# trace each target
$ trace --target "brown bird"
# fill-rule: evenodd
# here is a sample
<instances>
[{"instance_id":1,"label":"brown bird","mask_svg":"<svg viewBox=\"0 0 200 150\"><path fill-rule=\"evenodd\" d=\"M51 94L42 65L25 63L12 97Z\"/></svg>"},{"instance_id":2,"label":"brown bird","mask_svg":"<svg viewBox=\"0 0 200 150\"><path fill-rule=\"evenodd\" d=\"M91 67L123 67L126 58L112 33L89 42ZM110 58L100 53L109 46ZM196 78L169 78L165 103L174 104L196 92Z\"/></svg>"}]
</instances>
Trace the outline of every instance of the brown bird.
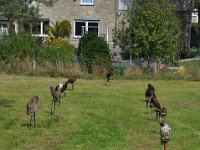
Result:
<instances>
[{"instance_id":1,"label":"brown bird","mask_svg":"<svg viewBox=\"0 0 200 150\"><path fill-rule=\"evenodd\" d=\"M166 107L162 107L159 112L159 119L160 123L163 123L165 120L166 115L167 117L167 108Z\"/></svg>"},{"instance_id":2,"label":"brown bird","mask_svg":"<svg viewBox=\"0 0 200 150\"><path fill-rule=\"evenodd\" d=\"M63 83L60 83L56 86L55 90L58 94L59 100L62 96L62 93L64 93L63 97L65 97L66 93L65 94L68 84L66 81L63 85Z\"/></svg>"},{"instance_id":3,"label":"brown bird","mask_svg":"<svg viewBox=\"0 0 200 150\"><path fill-rule=\"evenodd\" d=\"M106 74L106 75L107 82L109 82L110 78L114 75L113 71L114 73L114 69L112 67L111 70L110 68Z\"/></svg>"},{"instance_id":4,"label":"brown bird","mask_svg":"<svg viewBox=\"0 0 200 150\"><path fill-rule=\"evenodd\" d=\"M148 104L150 100L150 96L151 98L154 93L155 95L155 88L150 84L148 84L148 86L146 90L145 95L146 106L148 107Z\"/></svg>"},{"instance_id":5,"label":"brown bird","mask_svg":"<svg viewBox=\"0 0 200 150\"><path fill-rule=\"evenodd\" d=\"M26 105L27 115L30 115L31 119L30 120L30 130L32 126L32 117L34 120L34 126L36 126L35 117L37 110L38 112L38 107L39 97L38 96L34 96L31 98L32 99L28 101Z\"/></svg>"},{"instance_id":6,"label":"brown bird","mask_svg":"<svg viewBox=\"0 0 200 150\"><path fill-rule=\"evenodd\" d=\"M152 112L156 112L156 118L158 119L159 112L161 108L161 106L158 100L157 99L156 94L155 96L155 92L150 98L150 106L152 110Z\"/></svg>"},{"instance_id":7,"label":"brown bird","mask_svg":"<svg viewBox=\"0 0 200 150\"><path fill-rule=\"evenodd\" d=\"M74 77L69 78L66 83L69 84L69 82L72 86L72 91L74 88L74 83L77 79L77 76L72 76Z\"/></svg>"},{"instance_id":8,"label":"brown bird","mask_svg":"<svg viewBox=\"0 0 200 150\"><path fill-rule=\"evenodd\" d=\"M55 112L55 103L57 103L57 101L60 105L60 101L56 91L55 90L51 85L50 90L52 98L51 112L52 115L53 113L53 109L52 111L54 105L54 114Z\"/></svg>"}]
</instances>

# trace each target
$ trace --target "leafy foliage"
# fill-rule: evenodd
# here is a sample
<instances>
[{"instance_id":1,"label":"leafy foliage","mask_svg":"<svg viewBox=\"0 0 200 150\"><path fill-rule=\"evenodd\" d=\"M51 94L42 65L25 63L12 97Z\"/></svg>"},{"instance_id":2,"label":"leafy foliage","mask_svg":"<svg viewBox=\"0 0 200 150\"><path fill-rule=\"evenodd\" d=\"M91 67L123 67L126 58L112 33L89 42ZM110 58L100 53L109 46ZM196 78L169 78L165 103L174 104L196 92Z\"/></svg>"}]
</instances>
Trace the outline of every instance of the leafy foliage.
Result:
<instances>
[{"instance_id":1,"label":"leafy foliage","mask_svg":"<svg viewBox=\"0 0 200 150\"><path fill-rule=\"evenodd\" d=\"M71 33L71 29L72 30L70 22L67 20L63 20L59 21L55 21L57 22L53 23L53 26L50 26L45 29L45 30L47 33L51 32L56 38L61 37L67 37L65 36L69 37Z\"/></svg>"},{"instance_id":2,"label":"leafy foliage","mask_svg":"<svg viewBox=\"0 0 200 150\"><path fill-rule=\"evenodd\" d=\"M79 46L78 47L78 51L82 66L86 66L86 67L89 73L92 73L93 66L98 65L96 66L100 66L103 68L107 68L110 66L111 62L109 50L109 48L106 42L104 41L94 33L86 33L80 40Z\"/></svg>"},{"instance_id":3,"label":"leafy foliage","mask_svg":"<svg viewBox=\"0 0 200 150\"><path fill-rule=\"evenodd\" d=\"M150 60L155 60L162 59L169 56L174 53L175 49L175 44L179 37L180 31L180 24L175 12L175 6L168 0L158 1L160 0L148 0L144 2L141 0L136 0L134 6L124 17L121 21L121 23L118 27L115 32L114 42L122 48L122 50L130 49L134 54L140 54L150 62ZM138 48L134 48L136 44Z\"/></svg>"},{"instance_id":4,"label":"leafy foliage","mask_svg":"<svg viewBox=\"0 0 200 150\"><path fill-rule=\"evenodd\" d=\"M5 17L9 18L11 22L17 21L19 24L21 28L20 27L20 31L26 30L26 28L30 29L30 28L35 21L36 21L39 16L39 7L38 9L39 3L42 3L49 6L51 6L58 0L34 0L35 4L33 6L32 3L34 1L30 0L0 0L0 13Z\"/></svg>"},{"instance_id":5,"label":"leafy foliage","mask_svg":"<svg viewBox=\"0 0 200 150\"><path fill-rule=\"evenodd\" d=\"M44 41L45 45L44 50L41 50L42 54L41 52L38 56L38 59L40 56L40 59L46 59L46 61L48 61L54 64L60 63L69 64L73 62L74 58L74 46L65 38L57 37L59 38L52 38L48 37L48 39Z\"/></svg>"},{"instance_id":6,"label":"leafy foliage","mask_svg":"<svg viewBox=\"0 0 200 150\"><path fill-rule=\"evenodd\" d=\"M69 64L73 62L74 58L74 47L70 44L68 40L63 38L53 39L48 38L44 43L39 45L38 39L29 35L23 35L19 36L13 35L13 36L5 38L0 40L0 61L4 64L10 64L14 69L16 65L21 61L22 61L28 57L35 60L39 63L47 63L56 64L60 63L65 64Z\"/></svg>"},{"instance_id":7,"label":"leafy foliage","mask_svg":"<svg viewBox=\"0 0 200 150\"><path fill-rule=\"evenodd\" d=\"M13 36L5 38L1 40L0 58L0 60L6 64L10 63L10 64L14 65L18 63L18 61L22 60L26 57L29 56L33 58L34 57L34 53L35 49L36 49L40 48L38 47L36 39L28 35L23 35L19 36L13 35Z\"/></svg>"}]
</instances>

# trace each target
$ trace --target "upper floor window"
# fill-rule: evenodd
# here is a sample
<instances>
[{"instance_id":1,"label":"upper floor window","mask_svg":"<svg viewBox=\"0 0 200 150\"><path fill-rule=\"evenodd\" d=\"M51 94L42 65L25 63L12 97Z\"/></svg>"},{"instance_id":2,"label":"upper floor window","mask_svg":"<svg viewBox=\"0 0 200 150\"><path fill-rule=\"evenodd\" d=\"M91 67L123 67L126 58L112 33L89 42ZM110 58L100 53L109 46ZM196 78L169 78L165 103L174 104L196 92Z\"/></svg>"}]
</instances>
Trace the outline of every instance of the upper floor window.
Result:
<instances>
[{"instance_id":1,"label":"upper floor window","mask_svg":"<svg viewBox=\"0 0 200 150\"><path fill-rule=\"evenodd\" d=\"M81 5L93 5L93 0L81 0Z\"/></svg>"},{"instance_id":2,"label":"upper floor window","mask_svg":"<svg viewBox=\"0 0 200 150\"><path fill-rule=\"evenodd\" d=\"M121 10L127 10L131 8L133 3L132 4L132 0L119 0L118 6L119 5L118 9Z\"/></svg>"},{"instance_id":3,"label":"upper floor window","mask_svg":"<svg viewBox=\"0 0 200 150\"><path fill-rule=\"evenodd\" d=\"M92 21L82 20L78 20L74 22L74 35L75 37L79 37L83 36L86 32L95 32L98 36L99 34L99 22L97 21Z\"/></svg>"}]
</instances>

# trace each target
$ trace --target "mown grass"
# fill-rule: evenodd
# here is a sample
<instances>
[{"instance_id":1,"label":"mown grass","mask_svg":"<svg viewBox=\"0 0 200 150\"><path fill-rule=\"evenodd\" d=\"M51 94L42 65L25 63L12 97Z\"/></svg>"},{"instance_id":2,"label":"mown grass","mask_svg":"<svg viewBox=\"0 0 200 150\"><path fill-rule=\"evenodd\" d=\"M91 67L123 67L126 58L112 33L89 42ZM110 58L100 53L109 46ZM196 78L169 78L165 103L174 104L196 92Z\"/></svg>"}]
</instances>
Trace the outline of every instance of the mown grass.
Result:
<instances>
[{"instance_id":1,"label":"mown grass","mask_svg":"<svg viewBox=\"0 0 200 150\"><path fill-rule=\"evenodd\" d=\"M159 150L163 148L159 139L159 123L155 118L155 114L151 114L149 109L145 108L144 97L144 93L148 83L152 83L156 89L157 96L162 106L166 106L168 110L168 115L166 119L172 130L172 134L171 139L168 145L169 150L200 150L200 128L199 124L200 120L199 114L200 108L200 82L177 80L112 80L108 85L104 79L94 80L90 80L78 79L75 85L75 91L70 90L70 84L67 92L67 96L61 101L61 105L56 105L56 115L50 115L51 99L49 87L52 85L54 86L60 81L65 82L66 78L53 78L31 77L8 75L1 74L0 77L0 149L11 149L24 150L29 149L45 150L43 149L54 150L66 149L69 150L106 150ZM40 99L39 104L39 110L36 116L37 126L30 131L29 128L29 116L26 115L25 110L26 103L33 95L38 95Z\"/></svg>"}]
</instances>

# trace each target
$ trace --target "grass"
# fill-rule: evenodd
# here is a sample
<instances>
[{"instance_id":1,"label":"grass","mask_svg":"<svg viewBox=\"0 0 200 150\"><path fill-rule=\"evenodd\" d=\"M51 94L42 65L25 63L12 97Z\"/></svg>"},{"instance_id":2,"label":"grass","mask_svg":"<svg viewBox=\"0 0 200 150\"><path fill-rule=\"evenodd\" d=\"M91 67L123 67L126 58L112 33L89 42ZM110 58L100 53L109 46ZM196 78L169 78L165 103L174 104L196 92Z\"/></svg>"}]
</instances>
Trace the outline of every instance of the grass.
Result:
<instances>
[{"instance_id":1,"label":"grass","mask_svg":"<svg viewBox=\"0 0 200 150\"><path fill-rule=\"evenodd\" d=\"M200 86L199 82L176 80L113 80L108 84L103 80L91 80L77 79L74 91L70 90L70 84L67 92L67 96L61 101L61 105L56 105L56 115L50 115L51 99L49 87L52 85L54 86L61 81L63 82L67 80L63 78L26 77L22 76L6 75L0 74L0 149L33 150L41 150L45 149L52 150L64 149L71 150L146 150L159 150L164 148L160 143L159 136L159 123L155 118L155 114L151 114L149 109L145 108L144 97L144 93L148 83L152 83L156 89L157 96L162 106L166 106L168 110L167 122L172 129L171 139L168 145L169 150L198 150L200 147L200 128L199 124L200 120L199 114L200 108ZM30 131L29 128L29 116L26 115L25 110L26 103L33 95L38 95L40 99L39 102L39 110L36 116L37 126Z\"/></svg>"}]
</instances>

